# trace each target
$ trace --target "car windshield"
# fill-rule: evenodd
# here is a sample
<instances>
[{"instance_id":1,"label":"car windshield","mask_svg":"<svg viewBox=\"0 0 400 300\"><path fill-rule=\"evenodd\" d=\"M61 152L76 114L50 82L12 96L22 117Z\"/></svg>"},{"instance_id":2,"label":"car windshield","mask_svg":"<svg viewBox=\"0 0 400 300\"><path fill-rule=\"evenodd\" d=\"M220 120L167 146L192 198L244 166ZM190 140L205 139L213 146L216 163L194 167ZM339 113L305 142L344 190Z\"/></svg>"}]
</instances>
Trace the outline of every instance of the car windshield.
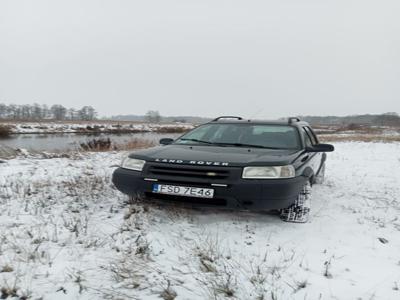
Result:
<instances>
[{"instance_id":1,"label":"car windshield","mask_svg":"<svg viewBox=\"0 0 400 300\"><path fill-rule=\"evenodd\" d=\"M300 147L299 135L297 129L293 127L285 125L255 124L232 124L227 123L223 124L213 124L206 124L198 127L176 140L174 144L193 144L208 145L227 146L248 147L278 149L299 149Z\"/></svg>"}]
</instances>

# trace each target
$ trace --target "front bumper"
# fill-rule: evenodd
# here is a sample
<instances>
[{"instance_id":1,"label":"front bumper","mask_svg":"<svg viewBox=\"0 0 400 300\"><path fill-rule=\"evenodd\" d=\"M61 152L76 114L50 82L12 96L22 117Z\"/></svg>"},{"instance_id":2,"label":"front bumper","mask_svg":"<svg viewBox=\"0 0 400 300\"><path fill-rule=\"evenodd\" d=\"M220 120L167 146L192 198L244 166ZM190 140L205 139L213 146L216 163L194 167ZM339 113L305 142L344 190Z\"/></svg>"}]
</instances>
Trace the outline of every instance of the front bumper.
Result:
<instances>
[{"instance_id":1,"label":"front bumper","mask_svg":"<svg viewBox=\"0 0 400 300\"><path fill-rule=\"evenodd\" d=\"M189 202L197 205L206 206L213 206L217 205L229 208L234 208L254 210L268 210L285 208L293 204L308 178L303 176L287 179L258 180L237 178L223 183L227 186L213 186L216 182L210 181L206 182L186 181L179 181L175 178L166 178L165 176L155 177L147 177L144 173L122 168L119 168L114 171L112 180L117 189L127 195L164 200L177 200L181 202ZM169 196L153 193L152 188L154 183L210 188L214 189L214 199L195 198L197 199L181 196ZM157 182L148 180L157 180Z\"/></svg>"}]
</instances>

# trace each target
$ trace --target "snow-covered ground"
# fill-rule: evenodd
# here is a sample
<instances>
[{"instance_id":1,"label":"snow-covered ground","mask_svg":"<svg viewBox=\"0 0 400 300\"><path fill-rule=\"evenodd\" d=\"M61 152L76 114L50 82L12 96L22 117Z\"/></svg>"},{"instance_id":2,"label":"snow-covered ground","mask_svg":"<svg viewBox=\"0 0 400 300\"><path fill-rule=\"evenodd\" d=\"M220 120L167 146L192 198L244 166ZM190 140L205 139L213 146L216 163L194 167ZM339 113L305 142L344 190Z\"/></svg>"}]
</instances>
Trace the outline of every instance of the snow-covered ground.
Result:
<instances>
[{"instance_id":1,"label":"snow-covered ground","mask_svg":"<svg viewBox=\"0 0 400 300\"><path fill-rule=\"evenodd\" d=\"M96 153L67 158L40 159L30 158L16 158L0 164L0 287L3 298L12 293L37 299L169 299L260 299L400 299L400 143L348 143L336 143L336 152L329 154L325 184L313 186L313 216L308 224L282 223L276 215L259 213L162 208L155 205L127 204L127 199L115 190L109 180L114 166L126 153Z\"/></svg>"},{"instance_id":2,"label":"snow-covered ground","mask_svg":"<svg viewBox=\"0 0 400 300\"><path fill-rule=\"evenodd\" d=\"M176 129L188 130L193 128L192 124L179 123L167 124L139 123L117 122L100 122L96 123L95 121L89 122L85 122L72 123L52 122L28 122L7 124L5 125L11 126L11 130L13 134L30 133L68 133L91 132L95 131L98 132L114 132L118 131L131 132L157 132L161 130Z\"/></svg>"}]
</instances>

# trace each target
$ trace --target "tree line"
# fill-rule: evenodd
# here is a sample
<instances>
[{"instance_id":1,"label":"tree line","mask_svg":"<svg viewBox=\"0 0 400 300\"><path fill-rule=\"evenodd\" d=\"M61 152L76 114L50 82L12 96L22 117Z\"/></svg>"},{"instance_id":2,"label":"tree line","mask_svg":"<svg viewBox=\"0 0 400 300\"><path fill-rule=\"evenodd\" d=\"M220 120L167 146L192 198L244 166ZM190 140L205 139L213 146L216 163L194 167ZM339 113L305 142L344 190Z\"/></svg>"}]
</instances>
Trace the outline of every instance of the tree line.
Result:
<instances>
[{"instance_id":1,"label":"tree line","mask_svg":"<svg viewBox=\"0 0 400 300\"><path fill-rule=\"evenodd\" d=\"M308 122L313 125L356 125L379 126L393 126L400 127L400 116L395 112L390 112L382 114L367 114L363 115L341 116L300 116L301 119Z\"/></svg>"},{"instance_id":2,"label":"tree line","mask_svg":"<svg viewBox=\"0 0 400 300\"><path fill-rule=\"evenodd\" d=\"M0 119L7 120L20 120L24 121L47 120L81 120L88 121L96 119L97 113L95 109L91 106L84 106L80 109L71 108L67 108L62 105L58 104L52 105L53 106L41 105L36 103L32 104L18 105L13 104L7 105L3 103L0 103Z\"/></svg>"}]
</instances>

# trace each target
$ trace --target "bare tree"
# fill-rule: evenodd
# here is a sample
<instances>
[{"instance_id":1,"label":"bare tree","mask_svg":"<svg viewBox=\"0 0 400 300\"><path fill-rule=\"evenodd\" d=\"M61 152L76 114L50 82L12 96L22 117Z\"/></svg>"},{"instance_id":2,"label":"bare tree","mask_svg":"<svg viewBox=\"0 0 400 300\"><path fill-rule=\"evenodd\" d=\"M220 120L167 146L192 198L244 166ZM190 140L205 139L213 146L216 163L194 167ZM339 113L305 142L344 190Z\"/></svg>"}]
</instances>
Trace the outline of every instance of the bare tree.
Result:
<instances>
[{"instance_id":1,"label":"bare tree","mask_svg":"<svg viewBox=\"0 0 400 300\"><path fill-rule=\"evenodd\" d=\"M71 108L69 110L68 108L67 115L67 119L71 120L75 120L77 117L77 111L75 109Z\"/></svg>"},{"instance_id":2,"label":"bare tree","mask_svg":"<svg viewBox=\"0 0 400 300\"><path fill-rule=\"evenodd\" d=\"M42 119L42 108L38 103L34 103L32 109L32 119L38 120Z\"/></svg>"},{"instance_id":3,"label":"bare tree","mask_svg":"<svg viewBox=\"0 0 400 300\"><path fill-rule=\"evenodd\" d=\"M52 114L54 119L59 120L65 120L65 118L67 110L64 106L60 105L53 105L50 110L51 110Z\"/></svg>"},{"instance_id":4,"label":"bare tree","mask_svg":"<svg viewBox=\"0 0 400 300\"><path fill-rule=\"evenodd\" d=\"M375 118L374 123L380 126L392 126L399 127L400 125L400 116L396 113L386 113Z\"/></svg>"},{"instance_id":5,"label":"bare tree","mask_svg":"<svg viewBox=\"0 0 400 300\"><path fill-rule=\"evenodd\" d=\"M59 104L52 105L50 109L47 105L42 105L35 103L32 105L27 104L25 105L17 105L13 104L7 105L0 102L0 119L9 119L29 121L32 120L43 120L48 119L63 120L67 119L74 120L93 120L96 118L97 114L96 110L90 106L85 106L81 109L77 111L73 108L68 109L63 106Z\"/></svg>"},{"instance_id":6,"label":"bare tree","mask_svg":"<svg viewBox=\"0 0 400 300\"><path fill-rule=\"evenodd\" d=\"M0 118L4 118L2 119L6 118L7 114L7 106L4 104L0 103Z\"/></svg>"},{"instance_id":7,"label":"bare tree","mask_svg":"<svg viewBox=\"0 0 400 300\"><path fill-rule=\"evenodd\" d=\"M152 123L159 123L161 121L161 117L160 112L151 110L147 112L145 116L145 120Z\"/></svg>"},{"instance_id":8,"label":"bare tree","mask_svg":"<svg viewBox=\"0 0 400 300\"><path fill-rule=\"evenodd\" d=\"M88 120L86 121L94 120L96 117L97 113L93 107L89 106L83 106L78 112L79 118L82 120Z\"/></svg>"}]
</instances>

